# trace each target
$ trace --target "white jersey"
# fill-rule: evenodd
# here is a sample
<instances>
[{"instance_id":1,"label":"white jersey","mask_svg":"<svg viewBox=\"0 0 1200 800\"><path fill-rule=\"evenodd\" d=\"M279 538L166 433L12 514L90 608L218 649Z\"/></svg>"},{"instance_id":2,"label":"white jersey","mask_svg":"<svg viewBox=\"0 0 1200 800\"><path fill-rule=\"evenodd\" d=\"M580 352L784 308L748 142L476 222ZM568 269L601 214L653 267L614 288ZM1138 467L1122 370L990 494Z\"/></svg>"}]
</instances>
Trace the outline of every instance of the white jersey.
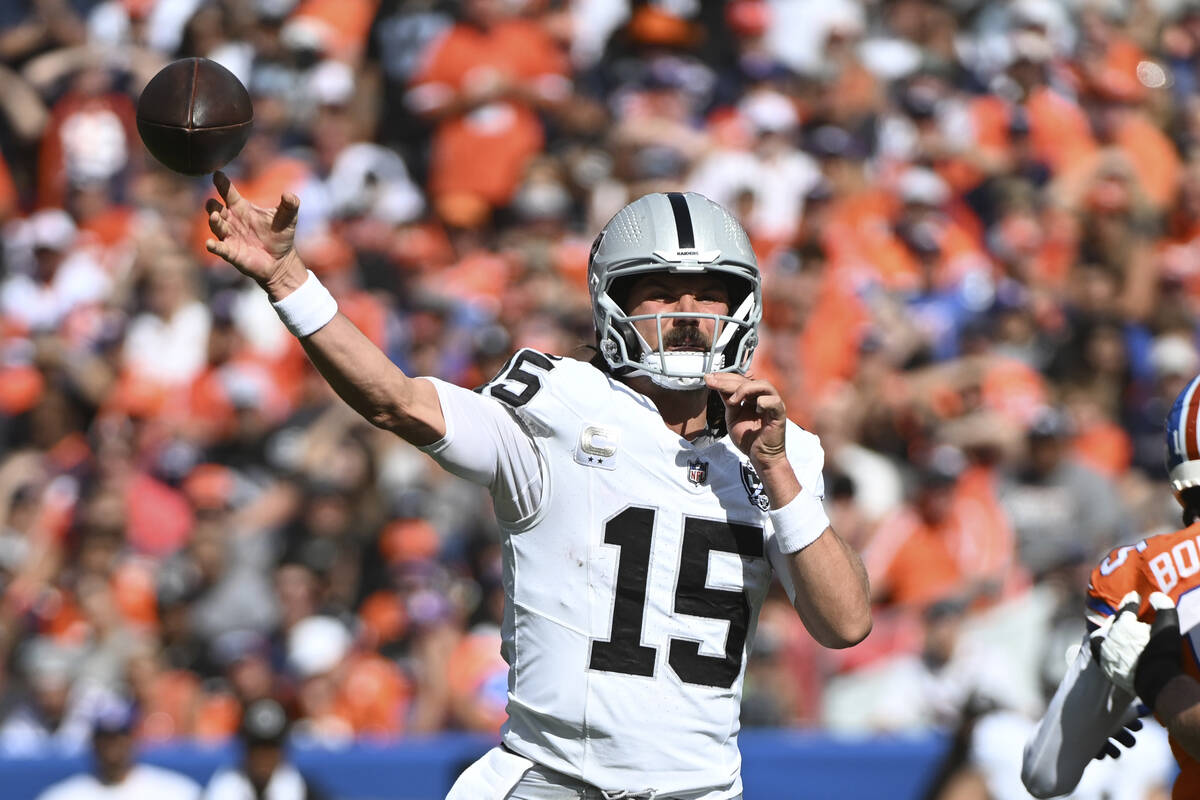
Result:
<instances>
[{"instance_id":1,"label":"white jersey","mask_svg":"<svg viewBox=\"0 0 1200 800\"><path fill-rule=\"evenodd\" d=\"M155 800L198 800L201 790L200 785L182 774L147 764L138 764L133 766L124 780L117 785L104 785L92 774L82 774L64 780L50 787L39 796L39 800L144 800L149 797Z\"/></svg>"},{"instance_id":2,"label":"white jersey","mask_svg":"<svg viewBox=\"0 0 1200 800\"><path fill-rule=\"evenodd\" d=\"M605 790L654 790L662 795L719 800L741 792L737 739L743 675L759 612L775 568L788 583L783 557L774 541L761 482L728 436L690 443L667 428L652 401L589 364L522 349L478 395L435 380L447 424L447 438L425 449L449 470L490 486L501 519L506 602L502 649L510 668L505 744L534 761ZM788 454L804 490L822 494L822 452L817 438L789 422Z\"/></svg>"}]
</instances>

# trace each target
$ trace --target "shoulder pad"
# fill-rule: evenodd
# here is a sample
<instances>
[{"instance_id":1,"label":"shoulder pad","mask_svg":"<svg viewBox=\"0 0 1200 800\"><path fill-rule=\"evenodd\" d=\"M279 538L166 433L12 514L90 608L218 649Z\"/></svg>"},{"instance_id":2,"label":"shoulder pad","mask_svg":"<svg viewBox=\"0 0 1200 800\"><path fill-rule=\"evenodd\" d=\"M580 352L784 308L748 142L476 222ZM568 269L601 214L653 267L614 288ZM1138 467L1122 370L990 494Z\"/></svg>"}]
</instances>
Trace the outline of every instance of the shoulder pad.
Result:
<instances>
[{"instance_id":1,"label":"shoulder pad","mask_svg":"<svg viewBox=\"0 0 1200 800\"><path fill-rule=\"evenodd\" d=\"M491 380L474 391L493 397L514 408L522 407L541 391L546 376L563 357L539 352L530 348L523 348L516 352Z\"/></svg>"}]
</instances>

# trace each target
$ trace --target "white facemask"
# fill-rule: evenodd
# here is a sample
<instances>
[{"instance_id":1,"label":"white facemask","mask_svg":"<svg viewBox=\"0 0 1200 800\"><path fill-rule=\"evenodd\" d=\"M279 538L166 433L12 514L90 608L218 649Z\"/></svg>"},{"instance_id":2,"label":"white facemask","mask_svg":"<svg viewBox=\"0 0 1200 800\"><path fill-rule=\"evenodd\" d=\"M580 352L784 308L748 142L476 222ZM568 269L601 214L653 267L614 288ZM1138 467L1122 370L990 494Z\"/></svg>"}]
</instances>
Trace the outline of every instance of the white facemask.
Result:
<instances>
[{"instance_id":1,"label":"white facemask","mask_svg":"<svg viewBox=\"0 0 1200 800\"><path fill-rule=\"evenodd\" d=\"M717 354L712 364L709 364L709 352L688 351L666 352L653 351L643 355L641 362L646 368L645 373L655 384L669 389L685 391L705 388L704 375L708 372L719 371L724 365L724 354Z\"/></svg>"}]
</instances>

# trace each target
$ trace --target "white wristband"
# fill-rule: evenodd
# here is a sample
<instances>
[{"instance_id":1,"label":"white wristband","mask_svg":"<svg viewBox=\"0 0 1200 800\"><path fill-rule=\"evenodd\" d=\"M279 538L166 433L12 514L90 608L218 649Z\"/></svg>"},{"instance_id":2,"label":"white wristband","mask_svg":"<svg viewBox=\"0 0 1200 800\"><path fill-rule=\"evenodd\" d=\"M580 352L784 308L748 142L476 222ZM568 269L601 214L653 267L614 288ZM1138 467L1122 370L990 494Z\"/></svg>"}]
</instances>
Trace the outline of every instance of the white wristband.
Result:
<instances>
[{"instance_id":1,"label":"white wristband","mask_svg":"<svg viewBox=\"0 0 1200 800\"><path fill-rule=\"evenodd\" d=\"M299 287L282 299L271 303L280 319L291 333L297 337L306 337L320 329L330 322L338 312L337 302L310 269L305 280Z\"/></svg>"},{"instance_id":2,"label":"white wristband","mask_svg":"<svg viewBox=\"0 0 1200 800\"><path fill-rule=\"evenodd\" d=\"M785 506L768 512L775 532L775 537L781 551L786 554L796 552L806 547L818 539L830 523L821 500L816 494L803 490Z\"/></svg>"}]
</instances>

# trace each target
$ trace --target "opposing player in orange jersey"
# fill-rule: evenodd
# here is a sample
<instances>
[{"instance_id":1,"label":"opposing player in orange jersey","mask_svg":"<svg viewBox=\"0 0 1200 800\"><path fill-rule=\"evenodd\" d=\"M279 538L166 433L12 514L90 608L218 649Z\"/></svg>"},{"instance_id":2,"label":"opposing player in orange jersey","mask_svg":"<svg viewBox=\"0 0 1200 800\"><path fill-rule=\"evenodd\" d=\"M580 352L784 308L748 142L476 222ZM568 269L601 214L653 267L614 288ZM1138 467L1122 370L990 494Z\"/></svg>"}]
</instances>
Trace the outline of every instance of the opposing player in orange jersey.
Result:
<instances>
[{"instance_id":1,"label":"opposing player in orange jersey","mask_svg":"<svg viewBox=\"0 0 1200 800\"><path fill-rule=\"evenodd\" d=\"M1178 396L1166 420L1166 456L1172 490L1183 509L1183 529L1115 549L1091 573L1086 612L1091 633L1059 687L1033 738L1025 748L1022 778L1031 793L1043 798L1071 792L1091 757L1105 750L1115 755L1117 751L1107 740L1112 735L1131 745L1132 739L1121 727L1137 717L1131 704L1136 696L1166 726L1180 770L1172 791L1173 800L1200 797L1200 625L1200 548L1200 379L1197 375Z\"/></svg>"}]
</instances>

